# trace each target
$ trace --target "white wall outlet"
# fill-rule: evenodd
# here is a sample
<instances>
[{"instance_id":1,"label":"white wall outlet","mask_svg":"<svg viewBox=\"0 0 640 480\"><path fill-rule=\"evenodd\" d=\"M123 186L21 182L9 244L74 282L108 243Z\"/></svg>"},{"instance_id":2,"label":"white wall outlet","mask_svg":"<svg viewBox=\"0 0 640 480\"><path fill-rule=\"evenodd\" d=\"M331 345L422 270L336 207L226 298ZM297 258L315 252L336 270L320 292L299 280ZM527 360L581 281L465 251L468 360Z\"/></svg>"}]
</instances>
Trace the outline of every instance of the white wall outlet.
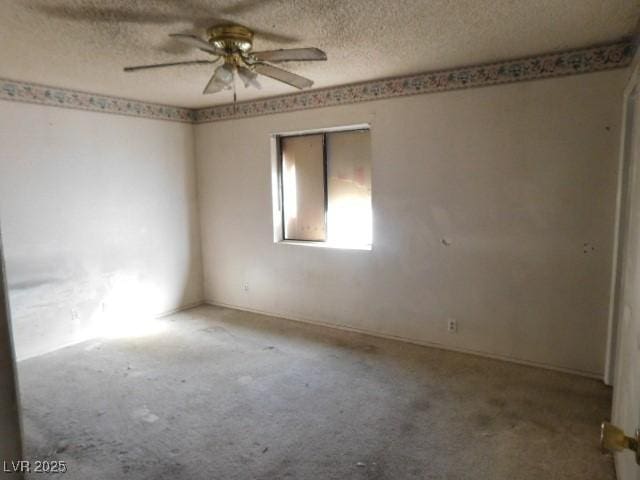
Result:
<instances>
[{"instance_id":1,"label":"white wall outlet","mask_svg":"<svg viewBox=\"0 0 640 480\"><path fill-rule=\"evenodd\" d=\"M457 321L454 319L449 319L447 322L447 329L449 333L457 333Z\"/></svg>"},{"instance_id":2,"label":"white wall outlet","mask_svg":"<svg viewBox=\"0 0 640 480\"><path fill-rule=\"evenodd\" d=\"M249 283L247 282L243 282L242 287L243 291L248 292L249 290Z\"/></svg>"},{"instance_id":3,"label":"white wall outlet","mask_svg":"<svg viewBox=\"0 0 640 480\"><path fill-rule=\"evenodd\" d=\"M79 314L77 310L75 309L71 309L71 318L73 321L77 321L79 318Z\"/></svg>"}]
</instances>

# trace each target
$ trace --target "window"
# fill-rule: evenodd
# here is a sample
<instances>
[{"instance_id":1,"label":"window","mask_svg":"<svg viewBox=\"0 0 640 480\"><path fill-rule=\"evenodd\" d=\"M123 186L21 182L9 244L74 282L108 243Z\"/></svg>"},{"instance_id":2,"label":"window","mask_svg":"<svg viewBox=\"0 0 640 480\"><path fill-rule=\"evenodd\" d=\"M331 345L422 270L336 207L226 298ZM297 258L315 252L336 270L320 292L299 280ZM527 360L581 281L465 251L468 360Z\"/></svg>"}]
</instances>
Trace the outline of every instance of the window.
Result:
<instances>
[{"instance_id":1,"label":"window","mask_svg":"<svg viewBox=\"0 0 640 480\"><path fill-rule=\"evenodd\" d=\"M372 233L370 136L368 127L348 130L317 132L276 136L277 176L276 185L278 189L276 228L281 229L276 234L276 241L310 242L328 246L350 248L370 248L372 241Z\"/></svg>"}]
</instances>

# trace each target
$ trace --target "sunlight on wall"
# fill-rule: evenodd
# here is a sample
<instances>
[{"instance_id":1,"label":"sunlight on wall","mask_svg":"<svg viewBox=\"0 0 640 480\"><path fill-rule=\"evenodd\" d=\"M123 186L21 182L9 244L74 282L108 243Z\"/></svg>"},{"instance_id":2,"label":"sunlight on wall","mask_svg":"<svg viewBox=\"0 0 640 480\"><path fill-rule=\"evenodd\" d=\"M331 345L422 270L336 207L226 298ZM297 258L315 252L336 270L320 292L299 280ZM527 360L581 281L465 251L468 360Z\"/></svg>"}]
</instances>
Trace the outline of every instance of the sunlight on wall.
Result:
<instances>
[{"instance_id":1,"label":"sunlight on wall","mask_svg":"<svg viewBox=\"0 0 640 480\"><path fill-rule=\"evenodd\" d=\"M109 338L126 338L147 336L157 334L166 330L167 322L154 317L154 307L160 303L161 293L158 288L147 282L141 281L136 275L126 274L121 274L112 278L110 282L111 286L98 309L92 317L92 323L95 327L94 333L96 337Z\"/></svg>"}]
</instances>

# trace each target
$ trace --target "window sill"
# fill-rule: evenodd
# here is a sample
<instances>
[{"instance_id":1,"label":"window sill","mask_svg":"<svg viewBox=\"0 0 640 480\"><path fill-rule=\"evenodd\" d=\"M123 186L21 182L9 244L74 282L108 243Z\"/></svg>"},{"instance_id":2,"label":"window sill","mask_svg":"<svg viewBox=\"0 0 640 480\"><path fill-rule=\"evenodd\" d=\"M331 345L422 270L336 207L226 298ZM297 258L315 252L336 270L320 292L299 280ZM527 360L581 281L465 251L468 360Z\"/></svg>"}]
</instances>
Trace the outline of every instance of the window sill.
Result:
<instances>
[{"instance_id":1,"label":"window sill","mask_svg":"<svg viewBox=\"0 0 640 480\"><path fill-rule=\"evenodd\" d=\"M321 248L343 250L372 251L372 245L349 245L333 244L325 242L307 241L285 240L274 242L278 244L293 245Z\"/></svg>"}]
</instances>

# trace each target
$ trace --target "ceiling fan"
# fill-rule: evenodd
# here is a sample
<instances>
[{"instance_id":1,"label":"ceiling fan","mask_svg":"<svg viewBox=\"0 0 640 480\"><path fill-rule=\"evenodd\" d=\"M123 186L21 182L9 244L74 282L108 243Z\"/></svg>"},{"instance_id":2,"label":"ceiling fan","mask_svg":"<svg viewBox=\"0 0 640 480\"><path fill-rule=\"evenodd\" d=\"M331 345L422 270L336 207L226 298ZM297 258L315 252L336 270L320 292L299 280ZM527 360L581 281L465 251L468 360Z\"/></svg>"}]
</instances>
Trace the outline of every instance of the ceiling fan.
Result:
<instances>
[{"instance_id":1,"label":"ceiling fan","mask_svg":"<svg viewBox=\"0 0 640 480\"><path fill-rule=\"evenodd\" d=\"M216 68L203 93L208 94L216 93L233 87L235 101L235 74L239 77L245 87L261 88L257 75L263 75L284 83L299 89L307 88L313 85L314 81L270 64L273 63L295 61L323 61L327 59L325 52L317 48L299 48L262 51L253 51L253 40L254 32L248 28L237 24L212 26L207 30L208 42L193 34L170 34L171 37L183 43L200 49L216 57L209 60L195 60L158 64L125 67L123 71L130 72L165 67L201 64L216 64L222 59L223 63Z\"/></svg>"}]
</instances>

